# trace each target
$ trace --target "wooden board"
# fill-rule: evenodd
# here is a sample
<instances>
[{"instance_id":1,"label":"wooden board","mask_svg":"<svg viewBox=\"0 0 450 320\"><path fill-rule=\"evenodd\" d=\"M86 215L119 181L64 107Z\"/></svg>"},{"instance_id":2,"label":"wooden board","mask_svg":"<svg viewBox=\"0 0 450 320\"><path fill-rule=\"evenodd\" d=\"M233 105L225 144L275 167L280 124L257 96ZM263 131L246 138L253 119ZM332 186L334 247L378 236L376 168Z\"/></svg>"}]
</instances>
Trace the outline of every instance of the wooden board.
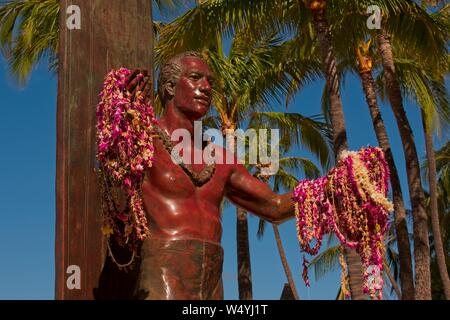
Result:
<instances>
[{"instance_id":1,"label":"wooden board","mask_svg":"<svg viewBox=\"0 0 450 320\"><path fill-rule=\"evenodd\" d=\"M98 285L99 277L105 258L106 252L100 228L101 220L99 188L95 170L96 143L95 138L95 110L104 77L111 69L120 67L153 69L153 41L151 0L61 0L60 17L59 59L57 115L56 220L56 278L55 289L56 299L94 299L93 291ZM66 273L70 265L79 266L81 273L81 289L69 289L66 285L67 279L71 274ZM80 8L81 18L80 30L67 28L66 22L73 12L66 13L69 5L76 5Z\"/></svg>"}]
</instances>

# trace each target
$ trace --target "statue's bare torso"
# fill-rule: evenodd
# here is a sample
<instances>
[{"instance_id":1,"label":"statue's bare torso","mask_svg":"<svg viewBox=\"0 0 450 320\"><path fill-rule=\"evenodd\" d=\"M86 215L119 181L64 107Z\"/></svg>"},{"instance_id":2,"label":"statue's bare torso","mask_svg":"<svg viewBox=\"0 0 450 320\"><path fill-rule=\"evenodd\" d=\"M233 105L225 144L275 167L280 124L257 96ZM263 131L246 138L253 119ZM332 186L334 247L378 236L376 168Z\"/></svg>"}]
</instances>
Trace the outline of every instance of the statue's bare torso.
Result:
<instances>
[{"instance_id":1,"label":"statue's bare torso","mask_svg":"<svg viewBox=\"0 0 450 320\"><path fill-rule=\"evenodd\" d=\"M150 233L152 237L170 239L198 239L212 242L220 243L222 229L220 215L220 205L226 193L226 183L229 179L233 168L231 164L216 164L215 170L210 180L200 187L195 186L189 177L178 164L173 162L169 153L158 138L154 140L155 151L155 160L152 167L147 170L143 185L144 204L149 224ZM205 168L205 164L194 165L192 165L194 172L199 172Z\"/></svg>"}]
</instances>

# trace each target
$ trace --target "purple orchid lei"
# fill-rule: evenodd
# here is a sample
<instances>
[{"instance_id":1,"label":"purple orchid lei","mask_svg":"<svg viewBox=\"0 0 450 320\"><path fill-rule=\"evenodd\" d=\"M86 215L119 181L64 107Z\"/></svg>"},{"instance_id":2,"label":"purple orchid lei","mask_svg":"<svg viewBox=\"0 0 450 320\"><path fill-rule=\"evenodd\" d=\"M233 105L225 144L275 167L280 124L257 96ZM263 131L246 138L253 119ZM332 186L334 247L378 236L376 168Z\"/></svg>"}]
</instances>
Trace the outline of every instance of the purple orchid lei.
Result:
<instances>
[{"instance_id":1,"label":"purple orchid lei","mask_svg":"<svg viewBox=\"0 0 450 320\"><path fill-rule=\"evenodd\" d=\"M389 170L381 148L369 147L356 152L343 152L336 166L324 177L314 180L301 180L294 190L293 195L296 212L298 237L302 250L312 255L317 254L320 249L323 235L334 231L343 246L356 249L365 268L363 289L365 293L376 299L382 299L382 276L377 279L378 286L374 286L369 283L374 277L372 266L376 266L381 273L383 269L384 244L383 237L388 227L388 216L393 207L387 198L389 178ZM305 283L309 284L307 273L304 269L303 276ZM315 241L315 245L311 247L311 241ZM306 270L307 264L303 263Z\"/></svg>"},{"instance_id":2,"label":"purple orchid lei","mask_svg":"<svg viewBox=\"0 0 450 320\"><path fill-rule=\"evenodd\" d=\"M152 105L147 102L141 92L137 92L134 99L126 89L126 81L131 71L125 68L109 71L105 79L96 110L97 122L97 156L100 166L100 175L103 181L103 216L104 220L102 230L103 234L108 237L113 234L120 244L133 244L146 238L149 234L143 203L141 186L144 175L146 169L152 166L154 152L152 131L157 121L155 117ZM113 185L125 191L127 205L124 210L120 210L112 198L111 189ZM141 79L144 77L141 73L137 78Z\"/></svg>"}]
</instances>

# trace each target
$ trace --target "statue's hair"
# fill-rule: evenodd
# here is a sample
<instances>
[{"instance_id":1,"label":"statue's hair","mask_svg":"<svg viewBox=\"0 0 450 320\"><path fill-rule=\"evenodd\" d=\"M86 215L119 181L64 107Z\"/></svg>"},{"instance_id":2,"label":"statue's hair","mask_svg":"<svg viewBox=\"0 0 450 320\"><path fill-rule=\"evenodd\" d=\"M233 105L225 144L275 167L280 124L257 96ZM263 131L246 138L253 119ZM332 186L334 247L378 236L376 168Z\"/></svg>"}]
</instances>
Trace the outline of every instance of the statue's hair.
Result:
<instances>
[{"instance_id":1,"label":"statue's hair","mask_svg":"<svg viewBox=\"0 0 450 320\"><path fill-rule=\"evenodd\" d=\"M171 58L162 65L159 75L158 84L158 93L163 106L164 107L166 103L171 97L168 93L166 89L167 85L176 85L177 81L179 80L180 76L183 71L183 67L181 61L184 57L195 57L200 59L206 62L201 53L194 51L189 51L178 54Z\"/></svg>"}]
</instances>

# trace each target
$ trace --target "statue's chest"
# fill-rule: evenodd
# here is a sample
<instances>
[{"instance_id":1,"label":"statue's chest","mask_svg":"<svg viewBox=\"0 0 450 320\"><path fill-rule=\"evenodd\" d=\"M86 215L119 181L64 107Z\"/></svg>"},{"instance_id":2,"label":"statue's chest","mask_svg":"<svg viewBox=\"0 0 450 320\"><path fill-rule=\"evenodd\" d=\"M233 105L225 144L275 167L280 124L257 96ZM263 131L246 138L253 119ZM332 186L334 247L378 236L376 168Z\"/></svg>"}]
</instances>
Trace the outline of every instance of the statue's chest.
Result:
<instances>
[{"instance_id":1,"label":"statue's chest","mask_svg":"<svg viewBox=\"0 0 450 320\"><path fill-rule=\"evenodd\" d=\"M192 197L197 195L201 196L206 194L209 196L219 196L223 193L224 183L224 179L220 179L221 175L221 170L214 170L206 181L201 186L196 182L180 165L173 161L169 153L160 141L155 139L154 144L155 149L153 166L147 170L145 180L157 191L170 197ZM204 163L197 165L192 165L191 171L197 174L206 172L207 167Z\"/></svg>"}]
</instances>

